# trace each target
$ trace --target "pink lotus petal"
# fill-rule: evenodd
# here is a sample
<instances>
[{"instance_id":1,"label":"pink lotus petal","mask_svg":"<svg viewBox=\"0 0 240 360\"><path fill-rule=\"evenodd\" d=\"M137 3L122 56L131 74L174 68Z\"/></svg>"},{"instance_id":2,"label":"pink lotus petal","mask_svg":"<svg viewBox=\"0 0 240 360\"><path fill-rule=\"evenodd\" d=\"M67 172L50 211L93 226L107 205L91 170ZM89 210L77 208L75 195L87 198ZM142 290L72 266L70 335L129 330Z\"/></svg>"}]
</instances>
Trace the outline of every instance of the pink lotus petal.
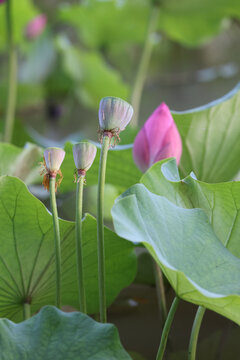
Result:
<instances>
[{"instance_id":1,"label":"pink lotus petal","mask_svg":"<svg viewBox=\"0 0 240 360\"><path fill-rule=\"evenodd\" d=\"M136 137L134 142L133 151L133 157L136 164L140 170L144 172L156 162L169 157L176 157L177 164L179 163L182 151L182 145L180 136L171 114L169 109L165 103L162 103L153 113L148 119Z\"/></svg>"},{"instance_id":2,"label":"pink lotus petal","mask_svg":"<svg viewBox=\"0 0 240 360\"><path fill-rule=\"evenodd\" d=\"M35 17L35 18L28 23L25 29L25 34L28 39L33 39L40 35L43 31L46 25L47 21L46 15L42 14Z\"/></svg>"},{"instance_id":3,"label":"pink lotus petal","mask_svg":"<svg viewBox=\"0 0 240 360\"><path fill-rule=\"evenodd\" d=\"M143 172L147 170L149 162L149 158L150 154L148 148L149 150L149 145L144 127L138 134L134 142L133 150L133 154L134 160L139 169Z\"/></svg>"},{"instance_id":4,"label":"pink lotus petal","mask_svg":"<svg viewBox=\"0 0 240 360\"><path fill-rule=\"evenodd\" d=\"M0 4L4 3L6 0L0 0Z\"/></svg>"}]
</instances>

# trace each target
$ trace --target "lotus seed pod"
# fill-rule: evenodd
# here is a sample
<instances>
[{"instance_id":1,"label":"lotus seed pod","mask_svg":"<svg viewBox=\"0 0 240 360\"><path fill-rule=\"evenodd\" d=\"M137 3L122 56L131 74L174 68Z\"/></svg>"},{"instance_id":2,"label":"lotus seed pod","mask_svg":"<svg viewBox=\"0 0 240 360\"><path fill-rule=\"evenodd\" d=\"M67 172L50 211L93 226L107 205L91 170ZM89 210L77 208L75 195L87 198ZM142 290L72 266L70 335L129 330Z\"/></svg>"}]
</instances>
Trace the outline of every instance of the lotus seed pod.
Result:
<instances>
[{"instance_id":1,"label":"lotus seed pod","mask_svg":"<svg viewBox=\"0 0 240 360\"><path fill-rule=\"evenodd\" d=\"M96 146L89 142L81 142L79 143L74 145L73 148L73 155L75 164L77 169L79 170L83 170L87 171L91 166L95 158L97 150Z\"/></svg>"},{"instance_id":2,"label":"lotus seed pod","mask_svg":"<svg viewBox=\"0 0 240 360\"><path fill-rule=\"evenodd\" d=\"M63 149L54 147L48 147L44 152L44 157L47 169L51 172L57 172L60 168L65 156L65 152Z\"/></svg>"},{"instance_id":3,"label":"lotus seed pod","mask_svg":"<svg viewBox=\"0 0 240 360\"><path fill-rule=\"evenodd\" d=\"M116 130L120 131L124 130L130 121L132 117L133 113L133 109L131 105L125 101L119 98L115 97L105 97L100 101L99 112L99 123L101 131L116 131Z\"/></svg>"}]
</instances>

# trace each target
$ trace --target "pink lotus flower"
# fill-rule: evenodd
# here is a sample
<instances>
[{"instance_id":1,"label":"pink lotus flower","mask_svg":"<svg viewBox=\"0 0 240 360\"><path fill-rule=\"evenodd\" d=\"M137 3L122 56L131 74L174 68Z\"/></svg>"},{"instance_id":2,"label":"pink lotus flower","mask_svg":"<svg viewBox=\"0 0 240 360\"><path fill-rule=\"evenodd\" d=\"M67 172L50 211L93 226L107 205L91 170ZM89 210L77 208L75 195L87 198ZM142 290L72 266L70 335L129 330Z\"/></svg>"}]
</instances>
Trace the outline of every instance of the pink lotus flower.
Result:
<instances>
[{"instance_id":1,"label":"pink lotus flower","mask_svg":"<svg viewBox=\"0 0 240 360\"><path fill-rule=\"evenodd\" d=\"M33 39L40 35L43 31L46 25L47 21L47 19L45 15L43 14L41 14L37 16L32 20L28 23L25 29L25 34L28 39Z\"/></svg>"},{"instance_id":2,"label":"pink lotus flower","mask_svg":"<svg viewBox=\"0 0 240 360\"><path fill-rule=\"evenodd\" d=\"M4 3L6 1L4 0L0 0L0 4Z\"/></svg>"},{"instance_id":3,"label":"pink lotus flower","mask_svg":"<svg viewBox=\"0 0 240 360\"><path fill-rule=\"evenodd\" d=\"M169 109L165 103L162 103L152 114L148 119L136 137L133 146L133 157L136 164L139 169L144 172L156 162L169 157L175 157L178 165L179 164L182 152L182 144L180 136Z\"/></svg>"}]
</instances>

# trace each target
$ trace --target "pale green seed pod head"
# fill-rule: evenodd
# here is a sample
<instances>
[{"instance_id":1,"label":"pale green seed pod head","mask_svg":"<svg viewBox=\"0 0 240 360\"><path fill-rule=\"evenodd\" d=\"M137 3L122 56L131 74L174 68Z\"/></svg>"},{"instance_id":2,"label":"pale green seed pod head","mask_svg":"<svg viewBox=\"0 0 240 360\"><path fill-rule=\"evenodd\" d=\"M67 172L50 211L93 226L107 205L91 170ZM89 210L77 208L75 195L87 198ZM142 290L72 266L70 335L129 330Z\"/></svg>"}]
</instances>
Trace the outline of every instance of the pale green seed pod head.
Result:
<instances>
[{"instance_id":1,"label":"pale green seed pod head","mask_svg":"<svg viewBox=\"0 0 240 360\"><path fill-rule=\"evenodd\" d=\"M48 147L44 152L44 157L47 169L51 172L57 172L60 168L65 156L65 152L63 149L55 147Z\"/></svg>"},{"instance_id":2,"label":"pale green seed pod head","mask_svg":"<svg viewBox=\"0 0 240 360\"><path fill-rule=\"evenodd\" d=\"M99 123L101 131L109 131L116 130L120 131L124 130L130 121L132 117L133 113L133 109L131 105L125 101L119 98L115 97L105 97L100 101L99 112Z\"/></svg>"},{"instance_id":3,"label":"pale green seed pod head","mask_svg":"<svg viewBox=\"0 0 240 360\"><path fill-rule=\"evenodd\" d=\"M95 158L97 150L96 146L89 142L85 142L83 141L73 146L73 155L75 164L77 169L79 170L83 170L87 171L91 166Z\"/></svg>"}]
</instances>

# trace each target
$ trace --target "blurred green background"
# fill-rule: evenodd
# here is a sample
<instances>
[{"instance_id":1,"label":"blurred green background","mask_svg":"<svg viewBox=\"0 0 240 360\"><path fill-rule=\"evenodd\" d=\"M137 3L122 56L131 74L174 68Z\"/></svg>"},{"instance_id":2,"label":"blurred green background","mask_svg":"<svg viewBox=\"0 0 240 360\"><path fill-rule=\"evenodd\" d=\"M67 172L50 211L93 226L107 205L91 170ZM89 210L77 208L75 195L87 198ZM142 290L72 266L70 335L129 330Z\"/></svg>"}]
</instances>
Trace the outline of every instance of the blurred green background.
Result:
<instances>
[{"instance_id":1,"label":"blurred green background","mask_svg":"<svg viewBox=\"0 0 240 360\"><path fill-rule=\"evenodd\" d=\"M13 36L17 49L18 62L17 127L14 138L14 144L23 145L29 136L41 145L45 146L63 143L65 138L78 139L82 136L96 140L97 116L98 105L101 98L108 95L117 96L133 102L136 111L139 101L139 121L141 125L157 106L164 100L173 110L183 110L202 105L224 94L234 87L239 80L240 49L239 45L240 29L240 2L236 0L185 0L181 1L173 0L85 0L81 1L45 0L12 0L13 20ZM5 3L0 5L0 117L2 125L6 110L8 70L6 23L5 18ZM40 14L44 14L47 20L46 25L38 35L31 38L26 35L26 25ZM139 68L145 48L145 66L142 73L143 92L135 90L139 85Z\"/></svg>"}]
</instances>

